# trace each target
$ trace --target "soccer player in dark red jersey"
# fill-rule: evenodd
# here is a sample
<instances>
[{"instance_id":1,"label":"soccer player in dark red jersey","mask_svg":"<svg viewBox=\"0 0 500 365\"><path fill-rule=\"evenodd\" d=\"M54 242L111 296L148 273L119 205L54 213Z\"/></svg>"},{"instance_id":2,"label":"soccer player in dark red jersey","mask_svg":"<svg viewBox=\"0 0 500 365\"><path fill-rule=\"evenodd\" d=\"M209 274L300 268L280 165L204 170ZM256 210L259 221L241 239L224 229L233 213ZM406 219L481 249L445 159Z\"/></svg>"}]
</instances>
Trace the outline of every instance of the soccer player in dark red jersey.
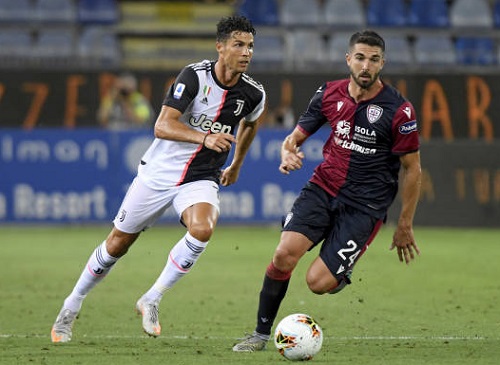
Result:
<instances>
[{"instance_id":1,"label":"soccer player in dark red jersey","mask_svg":"<svg viewBox=\"0 0 500 365\"><path fill-rule=\"evenodd\" d=\"M410 263L420 251L415 241L413 230L413 220L420 192L421 172L416 115L413 106L394 88L384 83L379 77L384 64L385 42L376 32L366 30L352 35L346 59L350 72L349 79L326 82L317 90L292 133L286 137L282 145L280 171L285 174L301 168L304 156L299 147L324 124L330 125L331 133L323 148L323 161L317 166L284 220L280 241L266 271L261 291L255 331L233 347L235 352L248 352L264 350L280 305L285 295L292 272L303 255L321 242L318 256L311 264L306 275L306 282L311 291L316 294L337 293L349 283L353 268L374 238L384 221L398 190L398 176L401 165L404 173L401 185L402 206L390 249L396 248L400 262Z\"/></svg>"}]
</instances>

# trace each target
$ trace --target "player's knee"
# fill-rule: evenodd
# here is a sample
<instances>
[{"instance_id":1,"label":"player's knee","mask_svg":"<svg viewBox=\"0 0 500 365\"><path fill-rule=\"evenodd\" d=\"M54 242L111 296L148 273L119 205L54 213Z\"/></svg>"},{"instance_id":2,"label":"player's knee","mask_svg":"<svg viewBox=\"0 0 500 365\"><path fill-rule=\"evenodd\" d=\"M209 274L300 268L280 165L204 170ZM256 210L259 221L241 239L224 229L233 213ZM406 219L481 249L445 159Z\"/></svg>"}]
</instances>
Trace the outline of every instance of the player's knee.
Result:
<instances>
[{"instance_id":1,"label":"player's knee","mask_svg":"<svg viewBox=\"0 0 500 365\"><path fill-rule=\"evenodd\" d=\"M213 227L207 224L195 224L197 225L192 225L189 229L189 234L190 232L191 236L198 240L202 242L208 242L210 239L213 233Z\"/></svg>"},{"instance_id":2,"label":"player's knee","mask_svg":"<svg viewBox=\"0 0 500 365\"><path fill-rule=\"evenodd\" d=\"M282 271L288 272L293 270L297 264L298 260L289 250L282 248L278 247L274 254L273 261L278 269Z\"/></svg>"},{"instance_id":3,"label":"player's knee","mask_svg":"<svg viewBox=\"0 0 500 365\"><path fill-rule=\"evenodd\" d=\"M315 294L321 295L327 293L331 285L329 287L328 285L325 281L320 278L315 277L311 275L307 275L306 278L306 282L310 290Z\"/></svg>"}]
</instances>

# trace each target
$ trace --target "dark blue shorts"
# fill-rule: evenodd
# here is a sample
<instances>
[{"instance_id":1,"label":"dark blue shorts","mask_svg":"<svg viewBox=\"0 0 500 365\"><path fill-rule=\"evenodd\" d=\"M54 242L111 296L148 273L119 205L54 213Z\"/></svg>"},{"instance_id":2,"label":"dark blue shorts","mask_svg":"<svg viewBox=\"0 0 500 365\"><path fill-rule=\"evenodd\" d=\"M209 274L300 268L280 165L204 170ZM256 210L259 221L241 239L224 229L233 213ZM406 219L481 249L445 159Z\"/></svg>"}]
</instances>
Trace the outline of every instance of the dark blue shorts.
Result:
<instances>
[{"instance_id":1,"label":"dark blue shorts","mask_svg":"<svg viewBox=\"0 0 500 365\"><path fill-rule=\"evenodd\" d=\"M320 256L329 269L339 282L345 279L347 271L351 270L354 265L371 243L383 222L379 219L344 203L337 198L332 196L315 184L308 182L301 191L294 203L290 212L283 221L283 231L299 232L309 238L313 243L311 249L322 242Z\"/></svg>"}]
</instances>

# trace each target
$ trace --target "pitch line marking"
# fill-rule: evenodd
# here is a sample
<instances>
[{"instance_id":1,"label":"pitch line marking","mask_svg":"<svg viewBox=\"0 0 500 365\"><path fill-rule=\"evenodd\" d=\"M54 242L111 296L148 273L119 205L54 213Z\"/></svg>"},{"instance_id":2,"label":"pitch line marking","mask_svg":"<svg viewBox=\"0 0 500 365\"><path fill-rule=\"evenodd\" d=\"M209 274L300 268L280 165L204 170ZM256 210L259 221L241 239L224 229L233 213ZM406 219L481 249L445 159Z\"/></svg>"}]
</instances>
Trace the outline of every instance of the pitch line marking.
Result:
<instances>
[{"instance_id":1,"label":"pitch line marking","mask_svg":"<svg viewBox=\"0 0 500 365\"><path fill-rule=\"evenodd\" d=\"M324 339L329 340L346 341L355 340L378 341L401 341L405 340L420 341L465 341L499 340L498 338L479 336L338 336L325 336ZM214 340L226 340L228 341L237 340L237 338L230 337L210 336L206 336L170 335L160 336L159 339L201 340L203 339ZM82 339L146 339L150 336L144 335L84 335L79 338ZM46 338L50 341L50 335L34 334L0 334L0 338Z\"/></svg>"}]
</instances>

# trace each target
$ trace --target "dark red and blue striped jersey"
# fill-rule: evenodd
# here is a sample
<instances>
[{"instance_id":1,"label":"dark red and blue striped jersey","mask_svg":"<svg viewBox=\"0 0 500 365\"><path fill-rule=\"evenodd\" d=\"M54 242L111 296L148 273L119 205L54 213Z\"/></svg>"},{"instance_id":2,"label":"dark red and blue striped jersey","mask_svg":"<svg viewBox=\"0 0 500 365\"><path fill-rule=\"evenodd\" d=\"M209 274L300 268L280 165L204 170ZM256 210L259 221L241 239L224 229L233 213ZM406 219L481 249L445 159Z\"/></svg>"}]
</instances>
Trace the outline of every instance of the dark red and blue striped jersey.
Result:
<instances>
[{"instance_id":1,"label":"dark red and blue striped jersey","mask_svg":"<svg viewBox=\"0 0 500 365\"><path fill-rule=\"evenodd\" d=\"M400 167L400 155L419 151L419 139L415 112L411 103L407 100L392 86L385 84L382 89L374 98L357 103L348 93L349 79L327 82L320 87L310 101L307 109L301 116L298 122L298 128L307 135L311 135L324 125L330 125L331 132L323 148L323 160L315 169L310 181L320 186L330 194L339 198L344 202L379 218L384 218L397 193L398 187L398 175Z\"/></svg>"}]
</instances>

